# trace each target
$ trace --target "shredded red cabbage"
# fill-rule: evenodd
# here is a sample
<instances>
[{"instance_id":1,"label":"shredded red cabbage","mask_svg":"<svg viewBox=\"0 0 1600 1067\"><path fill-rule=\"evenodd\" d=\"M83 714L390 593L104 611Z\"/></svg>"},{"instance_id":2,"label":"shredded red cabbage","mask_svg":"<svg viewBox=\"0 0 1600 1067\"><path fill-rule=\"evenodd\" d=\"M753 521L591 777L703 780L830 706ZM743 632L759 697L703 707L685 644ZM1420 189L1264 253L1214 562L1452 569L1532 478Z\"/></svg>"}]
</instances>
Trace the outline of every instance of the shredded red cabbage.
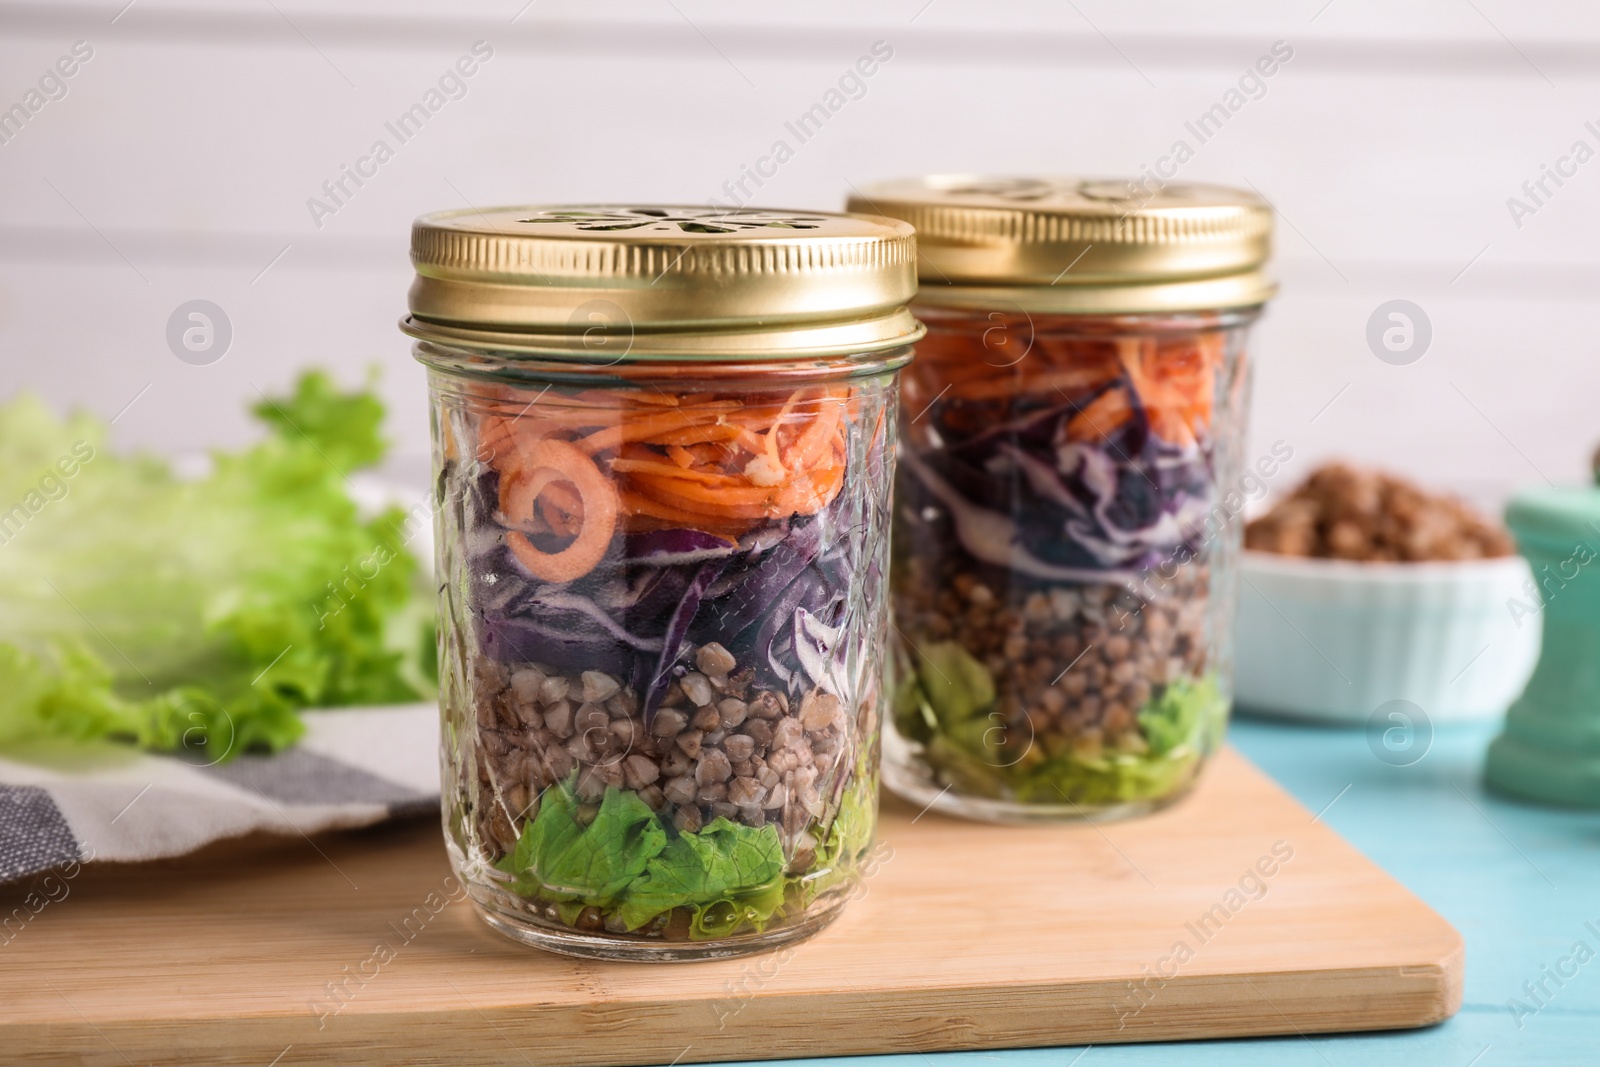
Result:
<instances>
[{"instance_id":1,"label":"shredded red cabbage","mask_svg":"<svg viewBox=\"0 0 1600 1067\"><path fill-rule=\"evenodd\" d=\"M938 528L928 533L953 536L977 561L1053 582L1126 581L1168 559L1182 546L1196 547L1210 503L1213 455L1208 440L1184 449L1159 440L1151 431L1147 413L1136 403L1129 420L1099 442L1070 441L1066 426L1091 398L1035 409L1009 422L966 437L943 423L942 413L965 402L955 398L935 403L926 416L938 430L935 447L904 451L900 460L911 477L902 480L899 506Z\"/></svg>"},{"instance_id":2,"label":"shredded red cabbage","mask_svg":"<svg viewBox=\"0 0 1600 1067\"><path fill-rule=\"evenodd\" d=\"M766 523L734 542L701 531L676 529L628 535L590 573L571 583L547 583L531 575L507 549L493 513L493 472L484 475L471 502L467 525L483 535L468 541L469 607L478 620L485 654L503 662L540 662L565 671L602 670L633 681L642 696L647 726L672 680L687 671L687 650L709 642L721 643L740 663L759 664L772 684L797 699L815 685L837 692L844 653L838 635L846 629L850 591L871 532L853 492L846 490L818 515Z\"/></svg>"}]
</instances>

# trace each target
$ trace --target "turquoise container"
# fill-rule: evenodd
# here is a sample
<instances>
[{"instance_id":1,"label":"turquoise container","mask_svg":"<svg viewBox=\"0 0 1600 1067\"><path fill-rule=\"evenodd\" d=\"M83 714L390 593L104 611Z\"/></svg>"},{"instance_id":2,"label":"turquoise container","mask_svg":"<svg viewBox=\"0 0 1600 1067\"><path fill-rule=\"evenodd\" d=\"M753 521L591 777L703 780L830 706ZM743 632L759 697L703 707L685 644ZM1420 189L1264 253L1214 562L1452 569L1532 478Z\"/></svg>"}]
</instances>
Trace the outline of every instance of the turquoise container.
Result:
<instances>
[{"instance_id":1,"label":"turquoise container","mask_svg":"<svg viewBox=\"0 0 1600 1067\"><path fill-rule=\"evenodd\" d=\"M1506 520L1534 574L1533 585L1506 606L1517 617L1543 612L1543 638L1539 663L1524 693L1508 710L1504 731L1489 747L1485 779L1492 789L1516 798L1560 806L1600 808L1600 488L1541 488L1519 494L1507 509Z\"/></svg>"}]
</instances>

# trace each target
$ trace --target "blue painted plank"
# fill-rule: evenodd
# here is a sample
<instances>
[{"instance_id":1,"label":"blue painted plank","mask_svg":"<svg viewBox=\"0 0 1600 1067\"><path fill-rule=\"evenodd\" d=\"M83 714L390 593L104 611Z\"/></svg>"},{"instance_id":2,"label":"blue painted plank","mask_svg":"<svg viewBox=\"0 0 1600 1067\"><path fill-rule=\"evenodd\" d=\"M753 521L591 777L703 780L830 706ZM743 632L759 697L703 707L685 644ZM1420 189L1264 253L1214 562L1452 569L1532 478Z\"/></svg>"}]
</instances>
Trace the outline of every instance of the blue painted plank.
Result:
<instances>
[{"instance_id":1,"label":"blue painted plank","mask_svg":"<svg viewBox=\"0 0 1600 1067\"><path fill-rule=\"evenodd\" d=\"M1464 1007L1458 1016L1436 1027L1408 1032L988 1052L923 1054L791 1061L797 1067L1132 1067L1136 1065L1254 1065L1336 1067L1393 1063L1489 1067L1600 1062L1595 1045L1600 1036L1600 814L1549 810L1501 800L1484 792L1481 780L1483 753L1497 726L1439 727L1425 746L1417 737L1408 751L1393 753L1362 729L1326 728L1241 719L1232 730L1231 741L1315 813L1327 806L1322 819L1439 912L1462 932L1467 948Z\"/></svg>"}]
</instances>

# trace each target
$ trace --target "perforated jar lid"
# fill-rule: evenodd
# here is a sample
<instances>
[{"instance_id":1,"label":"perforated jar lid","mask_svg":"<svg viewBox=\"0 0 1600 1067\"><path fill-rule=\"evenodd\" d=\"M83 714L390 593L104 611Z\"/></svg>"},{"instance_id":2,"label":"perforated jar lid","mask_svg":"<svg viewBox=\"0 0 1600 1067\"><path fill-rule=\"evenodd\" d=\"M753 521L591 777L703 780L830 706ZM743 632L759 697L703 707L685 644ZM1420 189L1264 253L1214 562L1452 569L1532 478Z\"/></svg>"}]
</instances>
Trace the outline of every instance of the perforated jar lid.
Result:
<instances>
[{"instance_id":1,"label":"perforated jar lid","mask_svg":"<svg viewBox=\"0 0 1600 1067\"><path fill-rule=\"evenodd\" d=\"M937 175L873 184L850 198L849 209L884 215L911 223L919 235L920 304L979 308L1008 302L1029 311L1110 314L1245 307L1264 303L1277 289L1264 270L1270 253L1273 218L1272 205L1251 192L1221 186L1054 177Z\"/></svg>"},{"instance_id":2,"label":"perforated jar lid","mask_svg":"<svg viewBox=\"0 0 1600 1067\"><path fill-rule=\"evenodd\" d=\"M916 291L914 230L906 223L885 218L804 211L601 205L514 207L440 212L423 216L413 225L411 255L416 272L402 329L419 340L547 357L611 361L624 350L628 359L764 359L885 350L920 338L923 329L905 307Z\"/></svg>"}]
</instances>

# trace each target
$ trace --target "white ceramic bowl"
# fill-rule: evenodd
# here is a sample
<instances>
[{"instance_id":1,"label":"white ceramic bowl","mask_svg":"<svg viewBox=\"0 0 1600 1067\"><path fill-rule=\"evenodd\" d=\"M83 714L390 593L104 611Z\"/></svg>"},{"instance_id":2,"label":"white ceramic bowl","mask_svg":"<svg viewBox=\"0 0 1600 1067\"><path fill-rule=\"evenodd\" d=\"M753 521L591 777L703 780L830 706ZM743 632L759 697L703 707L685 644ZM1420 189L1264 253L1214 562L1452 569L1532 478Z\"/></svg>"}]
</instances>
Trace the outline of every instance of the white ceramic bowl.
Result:
<instances>
[{"instance_id":1,"label":"white ceramic bowl","mask_svg":"<svg viewBox=\"0 0 1600 1067\"><path fill-rule=\"evenodd\" d=\"M1521 693L1537 662L1542 631L1537 598L1530 600L1535 613L1516 613L1509 602L1530 603L1524 588L1532 573L1521 557L1462 562L1416 563L1370 563L1298 558L1243 551L1235 636L1235 702L1251 712L1313 720L1363 722L1382 704L1399 698L1415 703L1435 722L1483 719L1499 715Z\"/></svg>"}]
</instances>

